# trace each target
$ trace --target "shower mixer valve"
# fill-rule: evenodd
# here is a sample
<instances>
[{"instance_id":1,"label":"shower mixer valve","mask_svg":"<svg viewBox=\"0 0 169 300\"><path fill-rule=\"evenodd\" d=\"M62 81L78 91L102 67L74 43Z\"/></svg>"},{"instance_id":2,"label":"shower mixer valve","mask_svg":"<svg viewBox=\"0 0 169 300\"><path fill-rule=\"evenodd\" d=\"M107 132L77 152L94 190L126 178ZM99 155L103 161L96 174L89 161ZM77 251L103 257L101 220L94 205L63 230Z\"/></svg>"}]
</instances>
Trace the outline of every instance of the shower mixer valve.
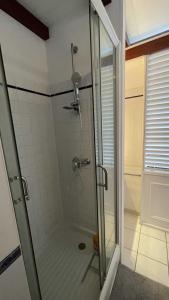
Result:
<instances>
[{"instance_id":1,"label":"shower mixer valve","mask_svg":"<svg viewBox=\"0 0 169 300\"><path fill-rule=\"evenodd\" d=\"M72 166L74 171L77 169L79 169L86 166L90 164L90 160L86 158L85 159L81 159L77 157L74 157L72 161Z\"/></svg>"}]
</instances>

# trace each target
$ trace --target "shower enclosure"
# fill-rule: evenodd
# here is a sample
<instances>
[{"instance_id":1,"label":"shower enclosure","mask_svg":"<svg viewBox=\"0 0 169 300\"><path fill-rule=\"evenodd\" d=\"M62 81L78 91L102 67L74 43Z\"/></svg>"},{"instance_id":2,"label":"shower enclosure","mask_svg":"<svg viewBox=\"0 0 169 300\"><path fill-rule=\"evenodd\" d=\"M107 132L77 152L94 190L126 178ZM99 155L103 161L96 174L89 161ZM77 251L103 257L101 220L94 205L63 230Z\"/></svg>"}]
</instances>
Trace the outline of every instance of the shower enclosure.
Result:
<instances>
[{"instance_id":1,"label":"shower enclosure","mask_svg":"<svg viewBox=\"0 0 169 300\"><path fill-rule=\"evenodd\" d=\"M118 219L119 211L117 188L118 183L117 134L117 115L116 104L118 100L119 85L117 79L119 42L103 6L99 1L92 0L89 6L85 3L84 17L89 48L88 66L92 67L84 72L79 70L81 66L78 57L83 49L79 46L78 41L69 43L68 56L72 60L72 64L70 80L58 85L64 90L46 96L24 91L18 88L11 89L6 82L2 56L0 56L0 123L1 137L14 207L20 238L23 257L31 295L33 300L73 299L90 300L98 299L109 271L116 271L120 256ZM71 85L71 89L66 88Z\"/></svg>"}]
</instances>

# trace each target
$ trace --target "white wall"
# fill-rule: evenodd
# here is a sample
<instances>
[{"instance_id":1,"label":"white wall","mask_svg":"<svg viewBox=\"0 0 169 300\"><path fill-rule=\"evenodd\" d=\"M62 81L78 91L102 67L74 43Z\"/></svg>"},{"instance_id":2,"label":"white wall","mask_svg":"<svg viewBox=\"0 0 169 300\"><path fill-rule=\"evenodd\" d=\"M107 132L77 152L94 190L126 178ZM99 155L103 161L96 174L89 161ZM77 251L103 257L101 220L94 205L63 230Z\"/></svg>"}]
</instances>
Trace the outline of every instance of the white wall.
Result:
<instances>
[{"instance_id":1,"label":"white wall","mask_svg":"<svg viewBox=\"0 0 169 300\"><path fill-rule=\"evenodd\" d=\"M31 227L32 235L35 243L36 251L39 244L39 248L58 223L62 215L60 201L60 191L56 143L55 139L53 118L52 105L50 98L16 90L9 88L9 92L13 118L21 168L22 175L26 177L28 182L31 199L27 204ZM30 31L3 12L0 12L0 38L5 68L7 83L21 87L41 92L48 93L49 91L48 71L46 49L46 43Z\"/></svg>"},{"instance_id":2,"label":"white wall","mask_svg":"<svg viewBox=\"0 0 169 300\"><path fill-rule=\"evenodd\" d=\"M9 92L12 110L18 148L22 175L26 177L29 185L30 198L30 202L27 202L27 206L36 255L44 242L47 243L47 239L60 221L62 214L60 203L60 192L58 166L53 120L52 103L50 98L16 90L9 88ZM7 83L21 87L45 93L49 92L48 71L47 65L46 46L45 42L39 38L30 31L10 17L1 11L0 14L0 39L6 74ZM16 237L10 230L10 221L6 216L6 231L2 242L5 250L14 241L10 236ZM16 262L14 270L18 269L18 280L23 271L23 262L20 263ZM8 276L3 275L3 286L7 285L6 281ZM7 201L3 205L3 209L9 210ZM9 284L11 278L9 273Z\"/></svg>"},{"instance_id":3,"label":"white wall","mask_svg":"<svg viewBox=\"0 0 169 300\"><path fill-rule=\"evenodd\" d=\"M22 300L31 300L27 281L22 257L19 257L2 275L1 273L0 282L0 299L5 300L15 300L13 299Z\"/></svg>"},{"instance_id":4,"label":"white wall","mask_svg":"<svg viewBox=\"0 0 169 300\"><path fill-rule=\"evenodd\" d=\"M32 235L35 248L35 256L40 249L42 245L46 242L62 219L62 207L61 205L58 164L57 153L56 153L58 145L56 145L52 107L52 103L50 98L32 94L26 92L11 90L9 92L11 105L17 144L20 162L22 176L26 177L28 183L30 196L30 201L27 202L28 211Z\"/></svg>"},{"instance_id":5,"label":"white wall","mask_svg":"<svg viewBox=\"0 0 169 300\"><path fill-rule=\"evenodd\" d=\"M148 172L144 171L143 175L142 194L142 202L141 221L152 226L158 227L164 230L165 230L169 231L169 200L168 202L169 196L169 181L168 174L165 174L165 172L155 171L150 171Z\"/></svg>"},{"instance_id":6,"label":"white wall","mask_svg":"<svg viewBox=\"0 0 169 300\"><path fill-rule=\"evenodd\" d=\"M62 106L69 105L73 99L72 94L54 97L53 104L55 116L56 132L56 138L58 141L58 148L62 190L62 200L64 204L64 212L67 218L77 224L90 230L94 230L96 222L96 209L94 185L94 170L92 165L80 171L78 175L72 172L72 160L75 155L92 159L92 117L91 96L90 91L81 91L82 117L83 128L81 133L79 120L69 111L64 111ZM63 20L62 24L56 24L51 30L51 37L47 44L48 61L50 73L49 74L52 92L59 92L72 88L71 80L72 71L70 46L72 42L78 46L79 50L77 55L75 55L75 68L82 76L82 85L90 83L91 64L90 41L90 34L88 8L88 3L86 3L86 9L83 16L78 17L78 10L77 17L70 21ZM121 40L123 33L123 27L118 25L122 23L123 18L122 13L122 1L113 1L113 4L108 6L107 10ZM120 16L120 21L118 16Z\"/></svg>"},{"instance_id":7,"label":"white wall","mask_svg":"<svg viewBox=\"0 0 169 300\"><path fill-rule=\"evenodd\" d=\"M125 149L124 153L125 165L125 182L124 180L125 188L125 208L131 210L135 212L140 213L141 200L141 183L142 179L143 159L143 150L144 128L144 103L145 95L144 97L145 81L145 62L144 57L139 57L139 58L130 60L126 62L125 67L125 96L134 98L125 99Z\"/></svg>"},{"instance_id":8,"label":"white wall","mask_svg":"<svg viewBox=\"0 0 169 300\"><path fill-rule=\"evenodd\" d=\"M137 95L144 94L145 84L145 58L143 57L139 57L134 59L126 61L125 66L125 97L135 96Z\"/></svg>"},{"instance_id":9,"label":"white wall","mask_svg":"<svg viewBox=\"0 0 169 300\"><path fill-rule=\"evenodd\" d=\"M5 164L1 142L0 140L0 235L1 239L0 256L0 262L15 249L20 243L14 213L8 181ZM30 300L30 297L28 285L22 256L14 262L0 277L0 299L7 300L14 299L23 300ZM15 276L17 272L18 276Z\"/></svg>"},{"instance_id":10,"label":"white wall","mask_svg":"<svg viewBox=\"0 0 169 300\"><path fill-rule=\"evenodd\" d=\"M86 0L86 7L84 12L77 12L76 17L70 20L69 18L65 20L65 19L60 23L53 26L50 31L50 38L47 42L47 48L48 64L50 72L49 75L52 92L62 91L66 89L70 89L72 86L71 82L70 82L72 74L71 48L72 41L76 46L77 45L79 50L75 57L75 68L81 75L84 81L84 76L88 75L91 71L90 41L89 20L88 2ZM65 86L65 82L67 82L67 86Z\"/></svg>"},{"instance_id":11,"label":"white wall","mask_svg":"<svg viewBox=\"0 0 169 300\"><path fill-rule=\"evenodd\" d=\"M96 197L95 193L93 145L92 112L92 93L91 89L80 91L80 100L82 116L82 130L79 117L71 111L63 110L63 106L68 105L73 101L73 93L70 93L52 98L55 121L56 140L58 145L58 151L61 187L64 219L66 223L71 222L78 227L82 227L88 231L96 231ZM54 25L51 30L51 37L47 44L48 61L50 73L49 74L52 92L66 91L72 88L71 78L72 74L71 49L71 42L78 46L79 50L75 57L75 69L82 75L82 86L91 83L90 75L91 71L90 36L88 3L86 1L86 7L83 12L77 12L76 17L71 20L69 19L63 20L61 24ZM73 172L72 167L72 160L75 156L82 158L90 158L91 164L79 171Z\"/></svg>"},{"instance_id":12,"label":"white wall","mask_svg":"<svg viewBox=\"0 0 169 300\"><path fill-rule=\"evenodd\" d=\"M51 103L49 103L49 99L24 93L19 91L16 93L10 90L12 108L14 115L14 123L16 130L16 135L18 142L18 147L21 157L21 170L27 177L30 188L30 193L35 203L28 203L28 209L32 219L32 222L35 234L34 239L41 238L41 225L44 226L45 222L51 217L47 226L43 230L46 236L50 229L56 215L56 219L62 210L60 203L59 174L57 157L56 148L59 153L59 157L61 177L62 201L64 197L64 208L65 216L74 223L90 230L95 230L96 222L96 215L95 190L93 190L94 169L92 164L79 172L78 175L72 174L71 161L75 147L78 154L85 158L94 159L88 156L92 154L92 132L91 128L92 122L91 95L91 90L81 91L83 128L81 132L77 126L76 122L69 121L70 117L69 112L65 111L65 121L64 123L63 111L61 107L63 103L70 103L70 93L65 97L61 97L53 98L54 117L56 133L56 140L54 141L53 123L51 109ZM48 73L45 43L25 28L4 13L0 11L0 37L4 59L7 78L8 83L43 92L48 92L49 88L48 79ZM71 67L71 62L70 43L73 42L78 45L79 51L76 57L76 68L81 74L83 78L91 72L89 22L87 10L88 5L86 3L86 10L84 16L73 20L64 26L55 26L51 32L51 38L47 43L48 64L50 69L50 80L51 90L55 92L60 88L64 90L71 86L70 80L72 72ZM117 26L118 33L121 38L122 34L122 28L118 26L122 1L118 4L119 1L115 1L116 3L110 6L111 10L110 14L115 26ZM53 177L52 186L50 186L51 178L46 180L46 165L48 172L51 167ZM53 193L57 193L58 201L57 200L58 207L53 206ZM64 139L63 133L70 138L70 146L64 143ZM50 149L50 158L47 157L47 148L48 144ZM118 6L118 14L115 14L114 5ZM51 165L53 155L57 160ZM52 199L50 203L48 202L49 194ZM77 139L79 132L81 135L81 139ZM62 170L64 160L67 162ZM39 204L42 210L37 214L39 208ZM75 137L72 141L70 133ZM32 175L32 166L34 164L34 170ZM57 142L63 142L62 146ZM45 173L45 178L41 175ZM39 221L43 223L39 226ZM71 182L69 175L71 175Z\"/></svg>"},{"instance_id":13,"label":"white wall","mask_svg":"<svg viewBox=\"0 0 169 300\"><path fill-rule=\"evenodd\" d=\"M10 191L7 177L5 164L1 142L0 140L0 218L1 222L0 229L1 242L0 253L0 261L3 259L20 244L19 238L18 236L15 218L14 214L14 210L12 205ZM8 222L6 222L6 221L8 217Z\"/></svg>"},{"instance_id":14,"label":"white wall","mask_svg":"<svg viewBox=\"0 0 169 300\"><path fill-rule=\"evenodd\" d=\"M82 115L81 117L82 121L82 129L79 117L74 112L63 110L63 105L69 105L73 98L73 93L55 97L53 99L53 105L55 120L56 138L58 142L58 152L61 182L62 199L64 207L64 216L65 222L71 222L77 226L82 227L90 231L96 231L96 197L95 192L94 169L93 160L94 162L93 153L92 108L91 99L92 95L91 89L87 89L80 92L80 100ZM72 160L75 156L82 158L89 158L92 164L74 172L72 169Z\"/></svg>"},{"instance_id":15,"label":"white wall","mask_svg":"<svg viewBox=\"0 0 169 300\"><path fill-rule=\"evenodd\" d=\"M30 31L18 22L16 21L1 10L0 11L0 40L6 73L7 80L9 84L17 85L26 88L31 89L42 92L46 92L49 90L48 79L48 71L46 55L46 46L45 42Z\"/></svg>"}]
</instances>

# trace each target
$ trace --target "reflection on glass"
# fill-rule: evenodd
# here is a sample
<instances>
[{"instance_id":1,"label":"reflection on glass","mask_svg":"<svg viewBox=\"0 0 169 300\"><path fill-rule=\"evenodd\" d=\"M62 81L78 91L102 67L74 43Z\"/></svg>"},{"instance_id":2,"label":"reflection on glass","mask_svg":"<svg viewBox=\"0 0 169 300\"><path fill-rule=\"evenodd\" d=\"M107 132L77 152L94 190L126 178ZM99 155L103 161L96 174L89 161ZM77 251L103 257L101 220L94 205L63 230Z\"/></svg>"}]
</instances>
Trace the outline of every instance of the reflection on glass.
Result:
<instances>
[{"instance_id":1,"label":"reflection on glass","mask_svg":"<svg viewBox=\"0 0 169 300\"><path fill-rule=\"evenodd\" d=\"M109 263L114 251L116 242L116 222L115 218L116 214L115 212L116 206L116 197L115 184L116 180L115 171L115 110L115 48L112 43L102 23L100 21L100 49L101 71L101 99L102 121L102 149L103 153L102 158L103 159L102 164L106 169L108 173L108 190L104 192L104 203L105 225L105 238L106 260L106 266L108 267Z\"/></svg>"}]
</instances>

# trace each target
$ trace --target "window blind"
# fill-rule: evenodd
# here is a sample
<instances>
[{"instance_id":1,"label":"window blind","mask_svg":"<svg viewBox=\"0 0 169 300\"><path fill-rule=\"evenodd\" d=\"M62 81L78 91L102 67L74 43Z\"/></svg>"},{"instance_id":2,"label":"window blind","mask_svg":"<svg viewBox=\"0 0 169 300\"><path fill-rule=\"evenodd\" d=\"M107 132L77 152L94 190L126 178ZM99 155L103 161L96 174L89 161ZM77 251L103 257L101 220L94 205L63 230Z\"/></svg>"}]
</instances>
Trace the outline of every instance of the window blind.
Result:
<instances>
[{"instance_id":1,"label":"window blind","mask_svg":"<svg viewBox=\"0 0 169 300\"><path fill-rule=\"evenodd\" d=\"M101 94L102 102L101 100L102 106L102 132L103 152L103 164L106 165L114 165L114 103L113 99L114 101L113 74L113 68L112 64L107 66L101 67Z\"/></svg>"},{"instance_id":2,"label":"window blind","mask_svg":"<svg viewBox=\"0 0 169 300\"><path fill-rule=\"evenodd\" d=\"M147 74L146 97L145 124L145 138L144 161L144 166L148 169L152 169L169 170L169 50L167 50L156 53L148 56L147 61Z\"/></svg>"}]
</instances>

